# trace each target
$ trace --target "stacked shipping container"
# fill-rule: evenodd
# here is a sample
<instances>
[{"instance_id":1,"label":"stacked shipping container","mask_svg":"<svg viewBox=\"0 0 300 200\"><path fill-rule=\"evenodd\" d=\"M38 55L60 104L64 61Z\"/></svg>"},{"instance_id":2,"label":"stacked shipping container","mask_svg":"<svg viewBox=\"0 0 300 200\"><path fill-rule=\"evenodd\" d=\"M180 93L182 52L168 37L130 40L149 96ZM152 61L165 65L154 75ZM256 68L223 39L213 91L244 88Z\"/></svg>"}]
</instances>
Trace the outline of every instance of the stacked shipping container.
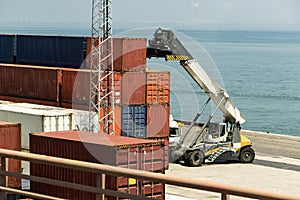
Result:
<instances>
[{"instance_id":1,"label":"stacked shipping container","mask_svg":"<svg viewBox=\"0 0 300 200\"><path fill-rule=\"evenodd\" d=\"M169 84L170 76L169 72L149 71L142 71L140 72L115 72L114 78L115 82L114 86L115 92L115 104L117 108L115 110L116 114L121 116L121 121L116 121L117 125L121 127L122 133L116 132L117 135L142 138L159 138L168 137L169 133L169 115L170 111L169 102L170 88Z\"/></svg>"},{"instance_id":2,"label":"stacked shipping container","mask_svg":"<svg viewBox=\"0 0 300 200\"><path fill-rule=\"evenodd\" d=\"M113 66L115 71L140 71L145 70L146 66L146 39L142 38L113 38ZM92 38L87 38L87 40L86 67L90 69L90 60L92 44ZM96 46L98 43L98 41L96 41Z\"/></svg>"},{"instance_id":3,"label":"stacked shipping container","mask_svg":"<svg viewBox=\"0 0 300 200\"><path fill-rule=\"evenodd\" d=\"M146 138L151 137L167 137L169 124L169 82L170 76L168 72L146 71L146 39L114 38L114 68L115 104L120 107L115 109L118 116L116 122L117 129L116 134L125 136ZM90 70L82 70L51 67L42 67L6 64L1 64L0 69L0 98L4 100L34 103L71 108L88 110L89 94ZM28 44L30 48L36 47L36 49L42 52L36 55L39 59L45 56L45 60L58 60L61 58L56 53L50 52L51 48L46 49L47 43L54 43L54 50L60 46L65 46L61 51L67 51L66 45L70 42L78 54L84 51L78 47L85 47L81 43L86 41L88 49L91 47L91 37L85 40L74 37L66 37L65 43L63 37L27 36L17 36L18 46ZM134 129L145 129L143 133L134 134L141 131ZM67 53L63 53L67 57L72 57ZM32 51L29 56L35 55ZM138 113L132 112L139 109ZM124 131L121 130L124 124ZM90 49L86 52L90 54ZM159 132L157 127L161 128Z\"/></svg>"},{"instance_id":4,"label":"stacked shipping container","mask_svg":"<svg viewBox=\"0 0 300 200\"><path fill-rule=\"evenodd\" d=\"M61 66L68 67L79 68L83 62L86 56L86 38L82 37L75 37L53 36L24 35L18 35L16 38L16 63L23 64L45 65L52 66Z\"/></svg>"},{"instance_id":5,"label":"stacked shipping container","mask_svg":"<svg viewBox=\"0 0 300 200\"><path fill-rule=\"evenodd\" d=\"M24 103L2 102L0 100L0 120L12 122L17 122L22 124L21 135L21 143L22 149L29 150L29 132L45 132L67 130L76 130L87 131L89 126L88 124L89 116L89 112L80 110L60 108L56 107L33 104ZM95 119L96 124L97 119Z\"/></svg>"},{"instance_id":6,"label":"stacked shipping container","mask_svg":"<svg viewBox=\"0 0 300 200\"><path fill-rule=\"evenodd\" d=\"M5 63L26 64L42 66L52 66L56 67L59 66L67 68L90 68L90 56L92 46L91 37L61 36L30 35L2 35L0 37L0 62ZM142 38L113 38L113 49L115 49L113 54L114 60L114 67L116 71L144 70L146 65L146 43L146 39ZM84 62L85 58L87 62Z\"/></svg>"},{"instance_id":7,"label":"stacked shipping container","mask_svg":"<svg viewBox=\"0 0 300 200\"><path fill-rule=\"evenodd\" d=\"M46 65L54 67L42 67L2 64L0 66L0 98L4 100L35 103L88 110L90 70L58 68L53 66L61 65L65 67L78 68L84 58L88 58L85 63L86 67L90 67L90 57L91 38L68 38L65 43L61 37L28 36L17 37L18 44L12 54L13 62L41 65ZM156 152L161 152L158 157L163 165L156 164L164 171L168 166L168 146L169 124L170 76L169 72L150 71L146 70L146 39L114 38L113 54L114 60L114 83L110 83L106 80L108 85L115 84L115 120L116 130L115 135L132 137L156 139L161 146L155 146ZM157 184L141 182L130 185L128 179L114 177L109 179L108 187L115 190L141 194L147 196L163 198L164 184ZM123 164L117 166L129 167L150 171L157 171L147 165L143 166L138 163L132 164ZM73 140L69 133L65 135L54 134L50 136L45 134L40 138L47 138L52 137L55 143L69 137ZM43 145L34 145L32 151L48 155L52 151L51 148L41 149ZM70 177L74 176L76 180L83 175L78 172L69 172L65 175L60 174L53 178L57 179ZM55 151L55 156L91 161L79 156L80 158L70 157ZM145 139L142 149L148 149L149 144L153 148L153 142ZM122 139L122 143L110 145L119 147L128 140ZM44 168L50 173L58 168ZM25 53L26 43L30 50L29 54ZM137 147L125 151L132 153ZM69 146L72 150L77 149L73 153L79 150L73 146ZM55 190L50 187L44 190ZM90 173L84 175L90 178ZM48 42L56 44L51 44L47 47ZM8 59L2 61L9 63ZM103 109L99 116L102 117ZM70 60L71 56L76 58ZM154 166L151 159L151 166ZM36 134L33 138L38 138ZM119 155L119 151L114 152ZM116 156L118 161L120 156ZM32 51L40 51L35 53Z\"/></svg>"},{"instance_id":8,"label":"stacked shipping container","mask_svg":"<svg viewBox=\"0 0 300 200\"><path fill-rule=\"evenodd\" d=\"M22 98L38 100L56 104L56 106L59 101L59 85L61 81L60 74L61 70L57 68L47 68L32 66L27 66L8 64L0 64L0 95L3 96Z\"/></svg>"},{"instance_id":9,"label":"stacked shipping container","mask_svg":"<svg viewBox=\"0 0 300 200\"><path fill-rule=\"evenodd\" d=\"M30 152L40 154L78 160L96 163L100 163L125 168L135 169L152 172L163 173L166 165L164 158L166 153L164 143L155 141L124 137L85 132L67 131L69 132L57 132L32 134L30 137ZM164 199L165 189L163 184L143 181L107 175L105 178L105 188L117 191L162 199ZM48 166L43 164L36 164L32 163L30 167L30 174L36 176L41 176L54 179L92 186L97 186L97 174L75 170L61 168L61 167ZM31 191L69 199L96 199L96 195L92 193L75 190L33 182L31 182ZM117 199L112 197L106 197L109 199Z\"/></svg>"},{"instance_id":10,"label":"stacked shipping container","mask_svg":"<svg viewBox=\"0 0 300 200\"><path fill-rule=\"evenodd\" d=\"M22 102L33 103L52 106L57 106L69 108L74 108L88 110L89 94L89 90L90 70L85 70L50 67L42 67L26 65L6 64L0 64L0 99L17 102Z\"/></svg>"},{"instance_id":11,"label":"stacked shipping container","mask_svg":"<svg viewBox=\"0 0 300 200\"><path fill-rule=\"evenodd\" d=\"M168 72L150 71L146 71L146 39L115 38L113 42L114 58L114 83L108 83L108 85L114 85L115 97L115 116L121 116L116 118L115 123L116 130L115 134L125 136L143 138L166 138L169 134L169 117L170 75Z\"/></svg>"}]
</instances>

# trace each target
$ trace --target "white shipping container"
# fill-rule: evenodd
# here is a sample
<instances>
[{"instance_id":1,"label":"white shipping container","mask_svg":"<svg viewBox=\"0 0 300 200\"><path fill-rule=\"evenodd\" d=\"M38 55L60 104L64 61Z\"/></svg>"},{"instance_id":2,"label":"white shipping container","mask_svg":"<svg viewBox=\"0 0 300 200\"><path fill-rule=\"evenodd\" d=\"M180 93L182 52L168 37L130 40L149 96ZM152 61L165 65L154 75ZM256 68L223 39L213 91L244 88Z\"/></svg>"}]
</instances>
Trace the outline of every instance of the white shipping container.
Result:
<instances>
[{"instance_id":1,"label":"white shipping container","mask_svg":"<svg viewBox=\"0 0 300 200\"><path fill-rule=\"evenodd\" d=\"M19 106L23 107L28 108L39 110L45 110L69 112L73 114L72 130L87 131L89 130L89 111L86 111L74 109L68 109L57 107L40 105L36 104L24 103L14 103L15 106ZM96 124L98 119L95 118L95 120L94 124Z\"/></svg>"},{"instance_id":2,"label":"white shipping container","mask_svg":"<svg viewBox=\"0 0 300 200\"><path fill-rule=\"evenodd\" d=\"M22 149L29 149L29 133L38 132L46 132L68 130L72 130L73 128L74 115L72 112L65 110L60 110L38 109L31 109L33 108L19 106L13 103L11 104L0 104L0 121L14 122L21 123L21 145Z\"/></svg>"}]
</instances>

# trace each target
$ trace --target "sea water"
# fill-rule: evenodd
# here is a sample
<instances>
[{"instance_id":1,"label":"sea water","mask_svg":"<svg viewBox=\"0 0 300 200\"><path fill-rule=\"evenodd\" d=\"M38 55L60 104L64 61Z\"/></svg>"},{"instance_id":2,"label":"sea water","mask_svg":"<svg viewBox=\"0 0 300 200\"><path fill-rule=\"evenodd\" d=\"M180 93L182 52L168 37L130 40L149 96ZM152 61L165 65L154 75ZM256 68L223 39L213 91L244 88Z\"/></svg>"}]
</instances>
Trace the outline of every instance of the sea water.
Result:
<instances>
[{"instance_id":1,"label":"sea water","mask_svg":"<svg viewBox=\"0 0 300 200\"><path fill-rule=\"evenodd\" d=\"M182 32L199 42L209 53L216 64L222 76L225 88L235 104L245 116L247 121L243 126L244 129L300 136L300 32L272 31L217 31L183 30ZM190 113L195 112L190 107ZM179 83L172 87L178 87Z\"/></svg>"}]
</instances>

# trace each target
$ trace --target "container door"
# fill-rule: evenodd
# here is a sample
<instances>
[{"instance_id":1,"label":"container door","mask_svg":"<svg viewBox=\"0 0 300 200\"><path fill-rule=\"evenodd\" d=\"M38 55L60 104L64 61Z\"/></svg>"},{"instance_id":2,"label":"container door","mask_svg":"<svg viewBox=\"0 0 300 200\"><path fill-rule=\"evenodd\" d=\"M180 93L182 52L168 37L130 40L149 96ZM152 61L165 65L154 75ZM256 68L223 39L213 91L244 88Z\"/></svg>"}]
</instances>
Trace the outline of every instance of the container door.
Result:
<instances>
[{"instance_id":1,"label":"container door","mask_svg":"<svg viewBox=\"0 0 300 200\"><path fill-rule=\"evenodd\" d=\"M134 131L133 124L133 107L131 106L123 106L122 109L122 128L121 135L123 136L134 137L134 136L133 129Z\"/></svg>"},{"instance_id":2,"label":"container door","mask_svg":"<svg viewBox=\"0 0 300 200\"><path fill-rule=\"evenodd\" d=\"M134 133L135 137L140 138L145 138L146 136L146 110L145 106L135 106L134 109Z\"/></svg>"},{"instance_id":3,"label":"container door","mask_svg":"<svg viewBox=\"0 0 300 200\"><path fill-rule=\"evenodd\" d=\"M122 134L120 135L125 136L139 138L145 138L146 136L146 110L145 106L123 106L122 109Z\"/></svg>"},{"instance_id":4,"label":"container door","mask_svg":"<svg viewBox=\"0 0 300 200\"><path fill-rule=\"evenodd\" d=\"M42 131L47 132L59 131L68 130L72 130L73 118L73 114L69 114L65 115L60 115L48 116L44 116L44 120L43 118L44 124L43 123L44 130Z\"/></svg>"}]
</instances>

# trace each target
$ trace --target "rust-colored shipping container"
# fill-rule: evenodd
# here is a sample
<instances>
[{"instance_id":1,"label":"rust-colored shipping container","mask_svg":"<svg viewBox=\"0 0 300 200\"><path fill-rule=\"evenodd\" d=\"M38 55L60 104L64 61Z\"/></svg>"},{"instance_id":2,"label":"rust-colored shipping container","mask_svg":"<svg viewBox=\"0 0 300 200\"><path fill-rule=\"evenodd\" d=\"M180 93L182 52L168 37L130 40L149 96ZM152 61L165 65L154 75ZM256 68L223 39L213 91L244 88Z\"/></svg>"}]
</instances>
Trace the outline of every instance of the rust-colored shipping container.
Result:
<instances>
[{"instance_id":1,"label":"rust-colored shipping container","mask_svg":"<svg viewBox=\"0 0 300 200\"><path fill-rule=\"evenodd\" d=\"M169 72L155 71L147 71L147 79L146 98L146 102L147 104L164 103L169 103L170 99L170 74Z\"/></svg>"},{"instance_id":2,"label":"rust-colored shipping container","mask_svg":"<svg viewBox=\"0 0 300 200\"><path fill-rule=\"evenodd\" d=\"M146 86L146 73L144 72L127 72L122 75L121 97L121 104L124 105L138 105L145 104Z\"/></svg>"},{"instance_id":3,"label":"rust-colored shipping container","mask_svg":"<svg viewBox=\"0 0 300 200\"><path fill-rule=\"evenodd\" d=\"M105 132L105 133L110 135L121 136L121 107L117 105L114 108L114 122L115 130L114 134L112 131L113 129L113 125L111 122L108 129L108 132L104 130L104 127L106 127L109 125L104 126L104 121L101 121L100 124L100 132ZM104 107L100 107L100 119L104 117ZM106 112L109 113L112 111L111 108L112 107L108 107Z\"/></svg>"},{"instance_id":4,"label":"rust-colored shipping container","mask_svg":"<svg viewBox=\"0 0 300 200\"><path fill-rule=\"evenodd\" d=\"M63 69L62 72L62 81L61 98L61 102L64 103L84 104L88 105L90 96L89 92L90 90L90 70L78 69Z\"/></svg>"},{"instance_id":5,"label":"rust-colored shipping container","mask_svg":"<svg viewBox=\"0 0 300 200\"><path fill-rule=\"evenodd\" d=\"M113 47L114 71L118 71L122 72L127 71L141 71L146 69L146 43L147 43L145 38L113 38ZM90 56L92 44L91 43L91 38L87 38L87 58L86 62L87 64L87 68L90 68Z\"/></svg>"},{"instance_id":6,"label":"rust-colored shipping container","mask_svg":"<svg viewBox=\"0 0 300 200\"><path fill-rule=\"evenodd\" d=\"M119 71L132 71L132 70L136 71L145 70L146 66L146 39L144 38L116 38L112 41L114 42L113 48L114 46L114 70Z\"/></svg>"},{"instance_id":7,"label":"rust-colored shipping container","mask_svg":"<svg viewBox=\"0 0 300 200\"><path fill-rule=\"evenodd\" d=\"M23 65L5 64L0 64L0 95L7 96L22 98L34 99L46 101L59 102L59 85L61 80L60 71L58 68L53 68L30 66Z\"/></svg>"},{"instance_id":8,"label":"rust-colored shipping container","mask_svg":"<svg viewBox=\"0 0 300 200\"><path fill-rule=\"evenodd\" d=\"M160 173L164 173L165 159L165 143L156 141L114 136L97 133L70 131L61 131L63 132L40 133L30 135L30 152L40 154L78 160L96 163L100 163L127 168L149 171ZM40 164L31 163L30 168L31 175L38 176L92 186L96 186L97 182L97 176L93 173L74 170ZM159 195L163 197L165 192L163 184L157 184L121 177L105 176L105 185L106 189L111 189L126 192L130 192L152 197ZM31 191L58 197L70 199L96 199L96 195L92 193L86 192L38 183L31 181ZM108 199L117 199L109 197Z\"/></svg>"},{"instance_id":9,"label":"rust-colored shipping container","mask_svg":"<svg viewBox=\"0 0 300 200\"><path fill-rule=\"evenodd\" d=\"M114 91L115 104L121 105L119 104L121 104L122 92L121 94L122 88L122 73L114 73L114 89L115 93Z\"/></svg>"},{"instance_id":10,"label":"rust-colored shipping container","mask_svg":"<svg viewBox=\"0 0 300 200\"><path fill-rule=\"evenodd\" d=\"M21 124L12 123L4 122L0 122L0 148L18 151L21 151ZM7 169L9 172L20 173L21 173L21 161L19 160L9 158L7 162ZM21 180L17 178L13 177L8 177L7 180L7 186L9 187L16 188L20 188L21 186Z\"/></svg>"},{"instance_id":11,"label":"rust-colored shipping container","mask_svg":"<svg viewBox=\"0 0 300 200\"><path fill-rule=\"evenodd\" d=\"M162 137L150 138L151 140L155 140L159 142L163 142L165 146L165 161L166 167L165 165L165 170L168 170L169 168L169 136L167 137Z\"/></svg>"},{"instance_id":12,"label":"rust-colored shipping container","mask_svg":"<svg viewBox=\"0 0 300 200\"><path fill-rule=\"evenodd\" d=\"M114 80L115 100L115 104L124 105L135 105L158 104L169 103L170 99L170 72L153 71L149 71L145 72L141 71L139 72L124 72L126 73L118 72L114 72Z\"/></svg>"},{"instance_id":13,"label":"rust-colored shipping container","mask_svg":"<svg viewBox=\"0 0 300 200\"><path fill-rule=\"evenodd\" d=\"M154 104L152 105L147 105L147 138L157 138L168 137L169 135L169 124L170 108L169 104Z\"/></svg>"}]
</instances>

